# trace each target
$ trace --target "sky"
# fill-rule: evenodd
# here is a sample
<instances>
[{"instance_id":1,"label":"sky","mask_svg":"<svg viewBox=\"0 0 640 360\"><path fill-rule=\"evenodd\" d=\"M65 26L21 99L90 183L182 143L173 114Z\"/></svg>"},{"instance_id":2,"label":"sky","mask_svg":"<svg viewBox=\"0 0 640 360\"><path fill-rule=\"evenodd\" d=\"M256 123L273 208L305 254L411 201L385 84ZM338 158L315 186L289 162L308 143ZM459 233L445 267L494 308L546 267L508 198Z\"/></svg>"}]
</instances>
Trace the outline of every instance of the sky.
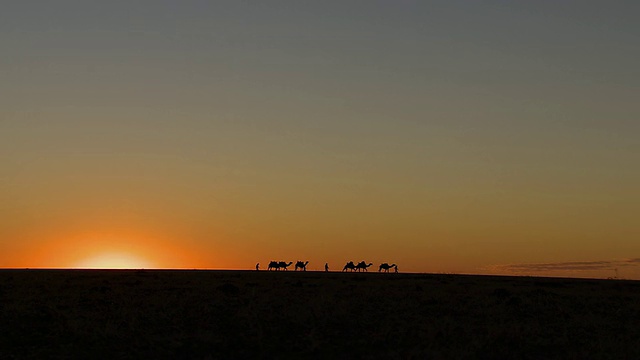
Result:
<instances>
[{"instance_id":1,"label":"sky","mask_svg":"<svg viewBox=\"0 0 640 360\"><path fill-rule=\"evenodd\" d=\"M640 278L640 122L640 22L638 1L215 1L8 1L0 17L0 267L109 267L253 269L259 261L264 269L270 260L309 260L309 270L341 269L346 261L389 262L408 272Z\"/></svg>"}]
</instances>

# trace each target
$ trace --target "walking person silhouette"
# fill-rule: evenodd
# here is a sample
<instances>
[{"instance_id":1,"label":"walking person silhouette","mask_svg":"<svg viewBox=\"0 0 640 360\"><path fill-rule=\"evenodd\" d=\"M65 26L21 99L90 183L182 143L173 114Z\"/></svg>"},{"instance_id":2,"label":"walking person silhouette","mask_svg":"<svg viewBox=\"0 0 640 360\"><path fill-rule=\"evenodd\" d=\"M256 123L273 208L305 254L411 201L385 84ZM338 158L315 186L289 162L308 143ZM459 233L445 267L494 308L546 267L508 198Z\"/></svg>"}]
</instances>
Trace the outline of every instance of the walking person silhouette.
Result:
<instances>
[{"instance_id":1,"label":"walking person silhouette","mask_svg":"<svg viewBox=\"0 0 640 360\"><path fill-rule=\"evenodd\" d=\"M329 272L329 268L328 263L325 263L324 269L325 267L325 272Z\"/></svg>"}]
</instances>

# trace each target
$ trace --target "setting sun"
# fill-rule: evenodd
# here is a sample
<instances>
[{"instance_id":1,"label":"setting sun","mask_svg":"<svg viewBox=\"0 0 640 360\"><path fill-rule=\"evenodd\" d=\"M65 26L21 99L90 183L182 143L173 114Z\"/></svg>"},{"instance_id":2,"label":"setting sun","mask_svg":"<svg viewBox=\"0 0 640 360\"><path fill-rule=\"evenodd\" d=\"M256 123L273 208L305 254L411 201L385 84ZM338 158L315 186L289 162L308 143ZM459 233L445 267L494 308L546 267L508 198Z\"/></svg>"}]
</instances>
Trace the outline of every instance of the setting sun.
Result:
<instances>
[{"instance_id":1,"label":"setting sun","mask_svg":"<svg viewBox=\"0 0 640 360\"><path fill-rule=\"evenodd\" d=\"M12 251L14 255L5 267L26 268L72 268L107 269L213 268L217 258L202 255L202 250L195 245L186 242L178 243L172 242L171 237L154 234L150 231L120 229L116 232L104 230L80 231L61 231L47 237L39 234L34 235L43 240L36 246L32 246L26 241Z\"/></svg>"},{"instance_id":2,"label":"setting sun","mask_svg":"<svg viewBox=\"0 0 640 360\"><path fill-rule=\"evenodd\" d=\"M84 259L73 266L79 268L106 269L136 269L149 268L154 266L149 261L133 255L124 253L105 253Z\"/></svg>"}]
</instances>

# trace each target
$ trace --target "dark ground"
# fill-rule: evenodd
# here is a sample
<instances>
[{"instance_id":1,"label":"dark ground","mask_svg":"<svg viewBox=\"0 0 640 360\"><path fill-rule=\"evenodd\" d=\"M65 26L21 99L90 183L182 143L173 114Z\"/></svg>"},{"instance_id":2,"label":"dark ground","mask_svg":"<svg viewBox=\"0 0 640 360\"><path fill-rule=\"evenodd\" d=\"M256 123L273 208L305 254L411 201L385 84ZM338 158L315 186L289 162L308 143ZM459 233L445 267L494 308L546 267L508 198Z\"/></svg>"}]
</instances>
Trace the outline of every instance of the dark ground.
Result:
<instances>
[{"instance_id":1,"label":"dark ground","mask_svg":"<svg viewBox=\"0 0 640 360\"><path fill-rule=\"evenodd\" d=\"M84 358L207 359L237 358L258 359L313 359L318 358L347 359L640 359L640 282L635 281L413 274L223 271L99 270L0 270L0 359Z\"/></svg>"}]
</instances>

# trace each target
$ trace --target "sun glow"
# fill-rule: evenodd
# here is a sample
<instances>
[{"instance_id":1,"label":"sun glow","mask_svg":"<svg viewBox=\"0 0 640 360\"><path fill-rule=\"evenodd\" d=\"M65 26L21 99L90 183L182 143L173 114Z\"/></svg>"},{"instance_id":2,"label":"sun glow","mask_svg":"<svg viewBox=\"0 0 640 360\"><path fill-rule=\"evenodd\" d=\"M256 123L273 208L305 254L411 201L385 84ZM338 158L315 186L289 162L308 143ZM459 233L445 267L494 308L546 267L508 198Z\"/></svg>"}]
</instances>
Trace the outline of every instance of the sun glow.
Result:
<instances>
[{"instance_id":1,"label":"sun glow","mask_svg":"<svg viewBox=\"0 0 640 360\"><path fill-rule=\"evenodd\" d=\"M154 267L150 262L139 257L125 253L105 253L84 259L73 266L77 268L100 269L137 269Z\"/></svg>"},{"instance_id":2,"label":"sun glow","mask_svg":"<svg viewBox=\"0 0 640 360\"><path fill-rule=\"evenodd\" d=\"M97 269L145 269L212 268L216 261L200 248L195 247L185 241L178 242L165 235L154 234L150 231L126 231L122 230L117 233L105 231L82 231L54 234L47 237L43 235L37 237L44 239L36 247L25 246L16 250L11 262L7 261L0 265L18 268L74 268Z\"/></svg>"}]
</instances>

